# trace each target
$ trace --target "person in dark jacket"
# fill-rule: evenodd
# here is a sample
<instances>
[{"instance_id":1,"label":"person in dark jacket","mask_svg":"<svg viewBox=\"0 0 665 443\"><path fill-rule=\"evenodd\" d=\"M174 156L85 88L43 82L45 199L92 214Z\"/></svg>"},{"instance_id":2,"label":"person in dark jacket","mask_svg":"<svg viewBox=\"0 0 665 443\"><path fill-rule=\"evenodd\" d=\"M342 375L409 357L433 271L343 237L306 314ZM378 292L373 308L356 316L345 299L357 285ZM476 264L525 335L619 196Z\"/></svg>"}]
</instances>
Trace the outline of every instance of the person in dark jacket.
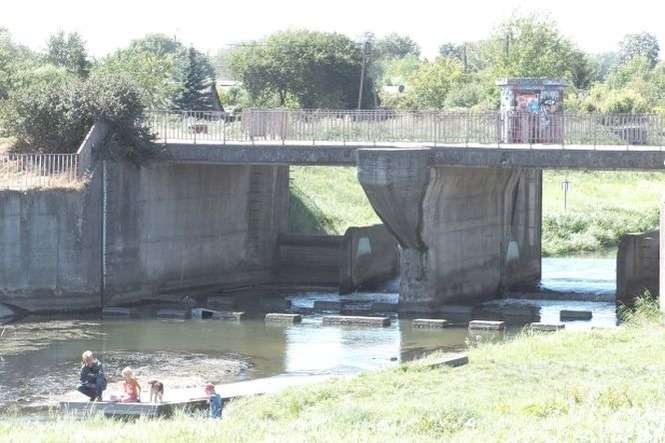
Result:
<instances>
[{"instance_id":1,"label":"person in dark jacket","mask_svg":"<svg viewBox=\"0 0 665 443\"><path fill-rule=\"evenodd\" d=\"M81 383L78 388L78 391L89 397L90 401L99 400L97 401L102 401L102 394L106 387L106 380L101 363L95 359L91 351L85 351L82 355L82 362L80 372L80 381Z\"/></svg>"}]
</instances>

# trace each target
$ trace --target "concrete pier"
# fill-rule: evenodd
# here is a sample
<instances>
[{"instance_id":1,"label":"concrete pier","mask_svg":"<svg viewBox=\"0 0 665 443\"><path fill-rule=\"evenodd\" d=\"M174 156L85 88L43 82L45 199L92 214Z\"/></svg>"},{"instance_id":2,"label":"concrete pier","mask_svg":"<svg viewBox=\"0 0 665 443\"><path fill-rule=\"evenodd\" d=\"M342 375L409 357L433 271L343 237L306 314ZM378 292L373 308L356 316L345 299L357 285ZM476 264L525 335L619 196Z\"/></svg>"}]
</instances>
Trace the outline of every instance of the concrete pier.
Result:
<instances>
[{"instance_id":1,"label":"concrete pier","mask_svg":"<svg viewBox=\"0 0 665 443\"><path fill-rule=\"evenodd\" d=\"M399 242L402 249L401 259L400 312L433 312L450 303L477 301L495 298L503 289L533 287L540 281L542 172L538 170L514 169L435 167L432 160L432 151L428 149L358 149L358 178L373 207L386 226Z\"/></svg>"}]
</instances>

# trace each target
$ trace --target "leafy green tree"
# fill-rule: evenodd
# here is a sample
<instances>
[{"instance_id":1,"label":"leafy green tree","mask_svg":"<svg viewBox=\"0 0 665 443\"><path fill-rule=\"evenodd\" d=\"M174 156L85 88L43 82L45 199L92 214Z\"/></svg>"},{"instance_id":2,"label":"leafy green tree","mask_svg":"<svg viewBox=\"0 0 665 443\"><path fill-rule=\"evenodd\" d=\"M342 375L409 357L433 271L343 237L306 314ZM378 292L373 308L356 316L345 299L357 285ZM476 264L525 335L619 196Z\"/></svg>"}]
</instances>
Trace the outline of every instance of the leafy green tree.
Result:
<instances>
[{"instance_id":1,"label":"leafy green tree","mask_svg":"<svg viewBox=\"0 0 665 443\"><path fill-rule=\"evenodd\" d=\"M22 75L37 66L38 62L38 57L31 51L27 48L14 42L11 35L7 29L0 27L0 100L6 98L18 87L17 83Z\"/></svg>"},{"instance_id":2,"label":"leafy green tree","mask_svg":"<svg viewBox=\"0 0 665 443\"><path fill-rule=\"evenodd\" d=\"M95 68L93 72L99 75L125 75L129 77L138 85L141 90L145 106L151 109L166 109L171 107L172 100L179 87L174 80L174 60L172 55L155 51L144 51L134 48L118 50L101 61Z\"/></svg>"},{"instance_id":3,"label":"leafy green tree","mask_svg":"<svg viewBox=\"0 0 665 443\"><path fill-rule=\"evenodd\" d=\"M91 64L88 58L87 51L85 47L85 43L82 38L78 33L73 33L65 34L62 30L49 38L47 45L46 61L54 65L63 67L72 73L84 78L89 72Z\"/></svg>"},{"instance_id":4,"label":"leafy green tree","mask_svg":"<svg viewBox=\"0 0 665 443\"><path fill-rule=\"evenodd\" d=\"M463 67L459 61L443 57L439 57L433 62L426 62L421 64L411 81L411 87L408 92L412 94L418 107L429 109L436 109L445 107L448 94L452 88L462 84L464 80L464 74Z\"/></svg>"},{"instance_id":5,"label":"leafy green tree","mask_svg":"<svg viewBox=\"0 0 665 443\"><path fill-rule=\"evenodd\" d=\"M175 55L184 51L185 47L173 37L167 35L162 33L150 33L139 39L133 40L130 44L129 49L136 52L153 54L158 56Z\"/></svg>"},{"instance_id":6,"label":"leafy green tree","mask_svg":"<svg viewBox=\"0 0 665 443\"><path fill-rule=\"evenodd\" d=\"M263 41L243 44L229 55L229 65L237 78L241 81L255 104L284 106L291 105L306 108L353 108L357 106L359 82L363 57L361 47L343 34L306 31L288 31L273 34ZM365 79L363 102L364 107L373 105L374 92L372 75L367 75Z\"/></svg>"},{"instance_id":7,"label":"leafy green tree","mask_svg":"<svg viewBox=\"0 0 665 443\"><path fill-rule=\"evenodd\" d=\"M375 42L375 50L378 54L378 58L387 60L394 59L400 59L409 56L420 57L420 49L418 44L408 36L395 33L391 33Z\"/></svg>"},{"instance_id":8,"label":"leafy green tree","mask_svg":"<svg viewBox=\"0 0 665 443\"><path fill-rule=\"evenodd\" d=\"M580 53L569 40L564 37L558 30L555 22L547 16L528 15L512 17L501 24L496 32L491 35L486 47L485 51L496 77L552 77L572 80L576 65L579 61Z\"/></svg>"},{"instance_id":9,"label":"leafy green tree","mask_svg":"<svg viewBox=\"0 0 665 443\"><path fill-rule=\"evenodd\" d=\"M654 34L644 32L640 33L626 35L619 44L619 59L622 64L624 64L628 62L636 56L641 56L646 58L652 68L657 64L660 49L657 38Z\"/></svg>"}]
</instances>

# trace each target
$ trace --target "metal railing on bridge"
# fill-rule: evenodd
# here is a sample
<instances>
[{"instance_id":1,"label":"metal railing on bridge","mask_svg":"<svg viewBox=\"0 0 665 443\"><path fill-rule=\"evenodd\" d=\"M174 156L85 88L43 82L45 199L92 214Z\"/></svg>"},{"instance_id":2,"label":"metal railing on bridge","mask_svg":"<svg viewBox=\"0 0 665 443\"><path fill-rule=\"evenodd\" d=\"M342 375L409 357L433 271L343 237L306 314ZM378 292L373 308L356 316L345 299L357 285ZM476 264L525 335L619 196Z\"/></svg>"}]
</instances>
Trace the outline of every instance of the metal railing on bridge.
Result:
<instances>
[{"instance_id":1,"label":"metal railing on bridge","mask_svg":"<svg viewBox=\"0 0 665 443\"><path fill-rule=\"evenodd\" d=\"M182 112L158 112L150 115L149 123L161 143L258 143L327 145L332 144L380 144L413 143L440 145L482 145L487 146L518 145L573 145L598 147L613 146L662 148L665 144L665 116L654 114L535 113L510 111L484 112L361 110L280 110L248 109L237 115L221 112L186 111Z\"/></svg>"}]
</instances>

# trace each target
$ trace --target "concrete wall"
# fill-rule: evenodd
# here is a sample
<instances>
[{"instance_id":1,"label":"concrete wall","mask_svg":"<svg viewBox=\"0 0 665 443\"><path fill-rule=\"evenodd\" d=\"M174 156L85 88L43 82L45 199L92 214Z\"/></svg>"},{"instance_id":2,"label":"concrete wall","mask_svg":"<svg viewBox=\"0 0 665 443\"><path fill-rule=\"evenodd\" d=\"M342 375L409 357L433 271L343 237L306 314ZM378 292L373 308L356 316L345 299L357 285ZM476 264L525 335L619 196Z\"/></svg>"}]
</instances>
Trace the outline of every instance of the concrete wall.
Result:
<instances>
[{"instance_id":1,"label":"concrete wall","mask_svg":"<svg viewBox=\"0 0 665 443\"><path fill-rule=\"evenodd\" d=\"M288 207L288 168L275 166L227 166L161 163L138 169L129 164L107 163L107 188L106 291L110 304L145 299L164 299L185 289L196 291L211 291L241 285L262 283L271 280L275 267L277 236L287 227Z\"/></svg>"},{"instance_id":2,"label":"concrete wall","mask_svg":"<svg viewBox=\"0 0 665 443\"><path fill-rule=\"evenodd\" d=\"M647 290L654 296L659 296L659 250L660 240L659 231L646 232L648 233L628 234L623 235L620 240L617 255L617 281L616 300L627 305L632 305L635 298Z\"/></svg>"},{"instance_id":3,"label":"concrete wall","mask_svg":"<svg viewBox=\"0 0 665 443\"><path fill-rule=\"evenodd\" d=\"M99 290L101 270L100 231L101 209L99 199L99 180L94 178L85 190L37 190L25 192L7 191L0 192L0 302L29 311L42 312L94 309L100 306Z\"/></svg>"},{"instance_id":4,"label":"concrete wall","mask_svg":"<svg viewBox=\"0 0 665 443\"><path fill-rule=\"evenodd\" d=\"M432 167L431 152L425 149L411 149L395 150L359 150L359 179L373 207L403 248L401 258L400 309L404 311L433 311L449 303L467 302L494 298L504 289L519 286L535 286L540 279L540 240L542 175L540 170L480 168Z\"/></svg>"},{"instance_id":5,"label":"concrete wall","mask_svg":"<svg viewBox=\"0 0 665 443\"><path fill-rule=\"evenodd\" d=\"M291 234L280 236L279 245L279 278L281 282L286 283L309 285L324 285L338 287L341 292L348 293L365 286L371 286L395 276L397 272L399 252L397 242L383 225L348 228L344 236L324 235L299 235Z\"/></svg>"}]
</instances>

